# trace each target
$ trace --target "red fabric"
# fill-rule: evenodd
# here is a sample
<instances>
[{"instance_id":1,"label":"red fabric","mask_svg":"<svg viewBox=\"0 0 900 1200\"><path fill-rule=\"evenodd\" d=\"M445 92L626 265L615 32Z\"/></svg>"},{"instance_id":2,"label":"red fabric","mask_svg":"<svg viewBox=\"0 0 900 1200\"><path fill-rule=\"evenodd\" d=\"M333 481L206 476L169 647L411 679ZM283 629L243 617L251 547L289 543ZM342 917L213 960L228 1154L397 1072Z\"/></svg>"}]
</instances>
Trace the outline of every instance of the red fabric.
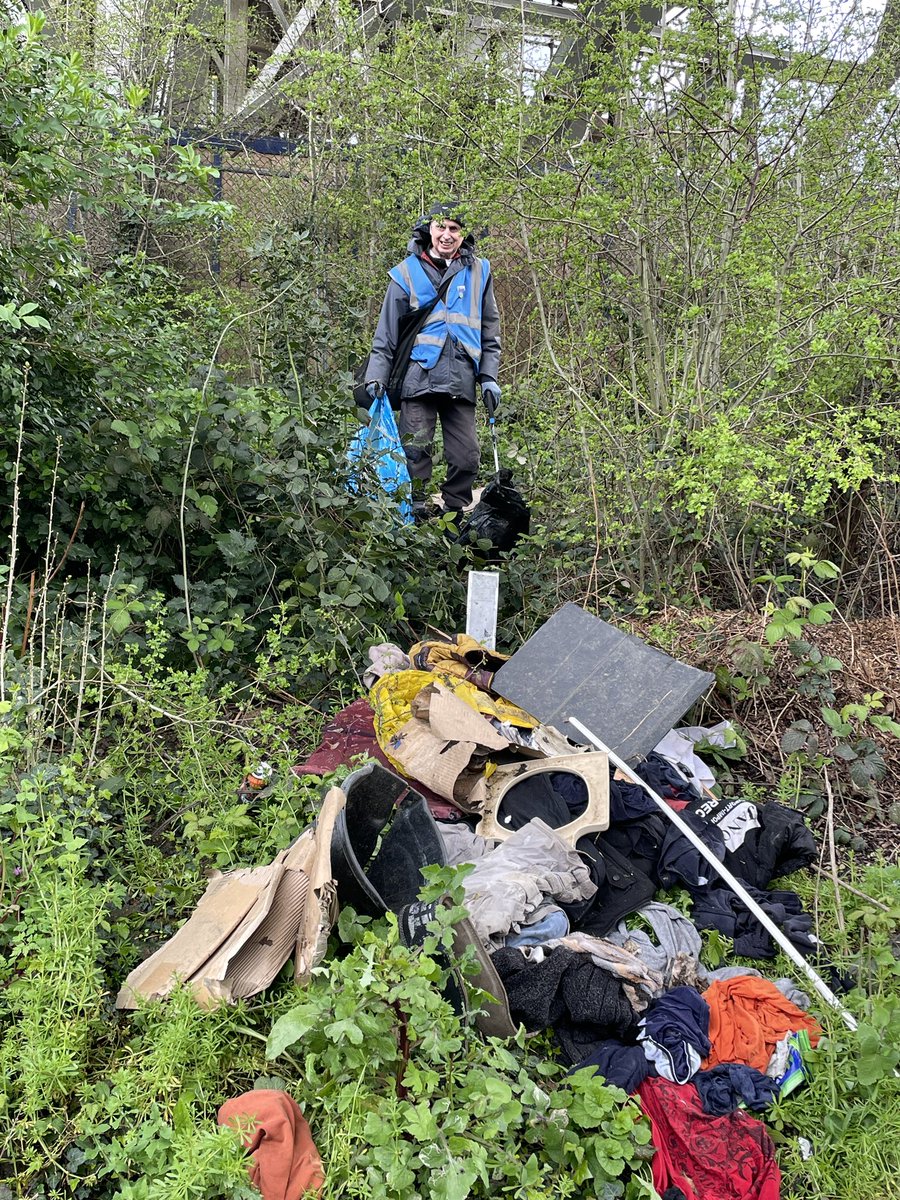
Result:
<instances>
[{"instance_id":1,"label":"red fabric","mask_svg":"<svg viewBox=\"0 0 900 1200\"><path fill-rule=\"evenodd\" d=\"M817 1046L822 1030L818 1023L785 997L771 981L751 976L738 976L732 979L714 981L703 995L710 1008L709 1036L711 1047L704 1069L723 1063L733 1062L749 1065L765 1073L776 1043L791 1032L808 1031L811 1045Z\"/></svg>"},{"instance_id":2,"label":"red fabric","mask_svg":"<svg viewBox=\"0 0 900 1200\"><path fill-rule=\"evenodd\" d=\"M253 1159L249 1172L251 1181L259 1190L264 1200L299 1200L310 1193L320 1195L324 1182L322 1163L307 1123L296 1101L282 1091L261 1089L245 1093L224 1103L218 1113L218 1124L238 1130Z\"/></svg>"},{"instance_id":3,"label":"red fabric","mask_svg":"<svg viewBox=\"0 0 900 1200\"><path fill-rule=\"evenodd\" d=\"M679 1085L660 1077L651 1077L642 1082L637 1093L642 1109L651 1121L653 1143L656 1149L652 1165L653 1184L660 1195L673 1186L681 1189L687 1200L779 1200L780 1172L774 1156L774 1145L764 1125L741 1110L722 1116L712 1116L703 1112L697 1089L693 1084Z\"/></svg>"},{"instance_id":4,"label":"red fabric","mask_svg":"<svg viewBox=\"0 0 900 1200\"><path fill-rule=\"evenodd\" d=\"M367 698L360 698L336 714L324 728L320 744L310 757L292 769L295 774L323 776L350 762L355 756L366 755L376 758L385 768L395 773L395 769L385 756L375 737L373 711ZM420 783L411 780L410 785L426 799L433 818L444 820L459 819L462 815L456 807Z\"/></svg>"}]
</instances>

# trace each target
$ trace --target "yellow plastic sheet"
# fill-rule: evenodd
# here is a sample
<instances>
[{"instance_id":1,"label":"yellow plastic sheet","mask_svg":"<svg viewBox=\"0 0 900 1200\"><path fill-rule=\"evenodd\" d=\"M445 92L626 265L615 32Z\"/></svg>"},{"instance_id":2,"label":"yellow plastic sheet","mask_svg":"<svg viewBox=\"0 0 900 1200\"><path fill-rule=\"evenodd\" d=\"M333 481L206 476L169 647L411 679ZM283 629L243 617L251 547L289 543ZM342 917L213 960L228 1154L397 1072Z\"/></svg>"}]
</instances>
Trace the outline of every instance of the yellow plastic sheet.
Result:
<instances>
[{"instance_id":1,"label":"yellow plastic sheet","mask_svg":"<svg viewBox=\"0 0 900 1200\"><path fill-rule=\"evenodd\" d=\"M440 671L411 671L391 672L381 677L374 685L369 694L374 713L374 729L380 747L396 769L402 770L390 753L390 741L412 717L412 701L423 688L439 681L451 690L472 708L484 715L527 729L536 728L539 722L520 708L502 699L496 699L467 681Z\"/></svg>"}]
</instances>

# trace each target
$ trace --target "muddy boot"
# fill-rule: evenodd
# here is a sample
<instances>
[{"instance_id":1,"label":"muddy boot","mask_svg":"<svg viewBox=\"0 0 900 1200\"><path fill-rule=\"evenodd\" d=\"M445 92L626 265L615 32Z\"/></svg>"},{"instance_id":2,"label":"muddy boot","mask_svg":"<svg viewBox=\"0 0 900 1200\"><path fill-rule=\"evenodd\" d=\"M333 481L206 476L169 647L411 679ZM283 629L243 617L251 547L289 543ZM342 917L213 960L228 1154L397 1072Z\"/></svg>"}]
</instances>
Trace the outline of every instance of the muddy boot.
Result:
<instances>
[{"instance_id":1,"label":"muddy boot","mask_svg":"<svg viewBox=\"0 0 900 1200\"><path fill-rule=\"evenodd\" d=\"M430 501L418 500L413 500L412 505L412 514L413 520L416 525L420 525L432 520L441 515L442 511L437 505Z\"/></svg>"}]
</instances>

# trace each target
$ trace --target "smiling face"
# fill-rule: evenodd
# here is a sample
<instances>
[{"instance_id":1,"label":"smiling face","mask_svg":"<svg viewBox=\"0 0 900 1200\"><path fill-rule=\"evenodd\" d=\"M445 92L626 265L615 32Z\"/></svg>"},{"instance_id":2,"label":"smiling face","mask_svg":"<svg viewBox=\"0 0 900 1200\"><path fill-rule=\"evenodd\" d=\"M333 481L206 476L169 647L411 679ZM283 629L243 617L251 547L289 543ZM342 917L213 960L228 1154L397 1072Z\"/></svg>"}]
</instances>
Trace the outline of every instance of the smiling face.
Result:
<instances>
[{"instance_id":1,"label":"smiling face","mask_svg":"<svg viewBox=\"0 0 900 1200\"><path fill-rule=\"evenodd\" d=\"M443 259L450 259L458 252L464 237L464 232L459 223L450 218L439 218L431 221L429 228L432 252Z\"/></svg>"}]
</instances>

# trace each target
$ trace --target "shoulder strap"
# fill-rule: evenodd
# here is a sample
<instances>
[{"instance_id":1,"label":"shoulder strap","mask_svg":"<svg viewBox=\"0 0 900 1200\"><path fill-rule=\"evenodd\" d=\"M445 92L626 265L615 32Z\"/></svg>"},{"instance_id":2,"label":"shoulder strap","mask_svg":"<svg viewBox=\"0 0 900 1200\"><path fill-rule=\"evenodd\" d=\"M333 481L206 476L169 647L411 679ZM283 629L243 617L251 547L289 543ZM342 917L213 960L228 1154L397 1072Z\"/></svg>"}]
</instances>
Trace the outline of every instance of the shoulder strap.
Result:
<instances>
[{"instance_id":1,"label":"shoulder strap","mask_svg":"<svg viewBox=\"0 0 900 1200\"><path fill-rule=\"evenodd\" d=\"M449 286L457 272L441 281L436 294L432 300L401 318L398 333L398 340L387 386L387 391L393 406L399 408L399 400L402 387L416 338L439 302L443 300Z\"/></svg>"}]
</instances>

